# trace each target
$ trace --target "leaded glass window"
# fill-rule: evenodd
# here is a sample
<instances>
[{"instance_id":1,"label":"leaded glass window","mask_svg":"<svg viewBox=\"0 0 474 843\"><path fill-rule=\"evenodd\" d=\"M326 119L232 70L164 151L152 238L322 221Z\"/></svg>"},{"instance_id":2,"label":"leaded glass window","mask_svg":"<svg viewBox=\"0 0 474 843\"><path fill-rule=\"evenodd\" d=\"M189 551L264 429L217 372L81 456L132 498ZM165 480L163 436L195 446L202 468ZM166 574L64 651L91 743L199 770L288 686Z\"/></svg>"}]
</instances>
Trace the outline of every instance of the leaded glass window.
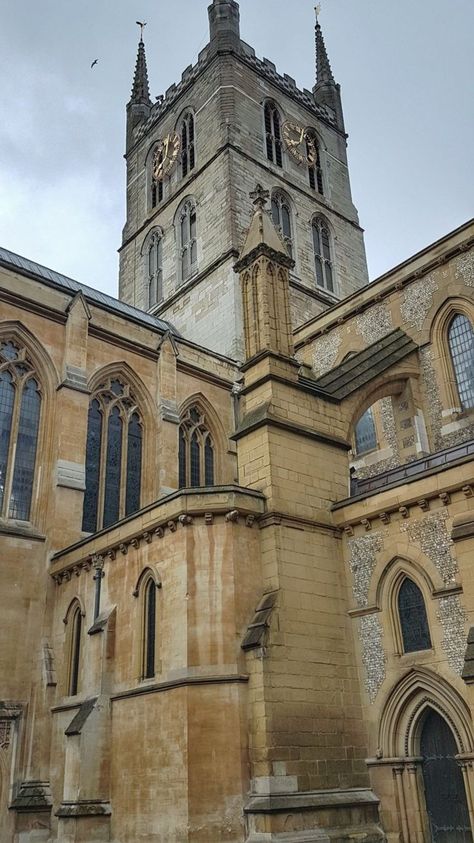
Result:
<instances>
[{"instance_id":1,"label":"leaded glass window","mask_svg":"<svg viewBox=\"0 0 474 843\"><path fill-rule=\"evenodd\" d=\"M366 410L357 423L355 429L355 452L359 455L377 448L377 436L375 423L372 406Z\"/></svg>"},{"instance_id":2,"label":"leaded glass window","mask_svg":"<svg viewBox=\"0 0 474 843\"><path fill-rule=\"evenodd\" d=\"M116 378L103 383L95 393L89 408L86 454L86 489L84 498L82 530L92 532L112 524L140 508L143 434L142 422L135 398L128 385Z\"/></svg>"},{"instance_id":3,"label":"leaded glass window","mask_svg":"<svg viewBox=\"0 0 474 843\"><path fill-rule=\"evenodd\" d=\"M10 341L0 343L0 517L26 521L30 520L32 499L34 486L42 398L40 384L35 376L33 364L29 358L25 349Z\"/></svg>"},{"instance_id":4,"label":"leaded glass window","mask_svg":"<svg viewBox=\"0 0 474 843\"><path fill-rule=\"evenodd\" d=\"M398 606L404 653L431 649L431 640L424 599L419 587L410 579L406 576L401 585L398 596Z\"/></svg>"},{"instance_id":5,"label":"leaded glass window","mask_svg":"<svg viewBox=\"0 0 474 843\"><path fill-rule=\"evenodd\" d=\"M292 233L291 220L290 203L287 197L282 192L275 192L272 197L271 206L274 225L278 228L287 248L289 255L292 256L293 250Z\"/></svg>"},{"instance_id":6,"label":"leaded glass window","mask_svg":"<svg viewBox=\"0 0 474 843\"><path fill-rule=\"evenodd\" d=\"M333 263L332 261L330 235L328 226L323 219L318 217L312 222L312 232L317 285L323 287L331 292L334 292Z\"/></svg>"},{"instance_id":7,"label":"leaded glass window","mask_svg":"<svg viewBox=\"0 0 474 843\"><path fill-rule=\"evenodd\" d=\"M215 471L214 448L213 440L207 425L205 414L195 405L187 412L180 425L179 442L179 482L180 488L191 487L210 486L214 485Z\"/></svg>"},{"instance_id":8,"label":"leaded glass window","mask_svg":"<svg viewBox=\"0 0 474 843\"><path fill-rule=\"evenodd\" d=\"M78 692L81 645L82 621L82 613L80 607L77 605L73 612L71 625L70 642L69 669L69 683L68 692L70 696L76 696Z\"/></svg>"},{"instance_id":9,"label":"leaded glass window","mask_svg":"<svg viewBox=\"0 0 474 843\"><path fill-rule=\"evenodd\" d=\"M180 254L181 272L181 280L184 281L194 275L197 269L197 226L196 209L193 202L187 201L182 208L179 219Z\"/></svg>"},{"instance_id":10,"label":"leaded glass window","mask_svg":"<svg viewBox=\"0 0 474 843\"><path fill-rule=\"evenodd\" d=\"M143 678L153 678L155 675L156 663L155 665L156 637L156 585L153 579L149 579L145 587L144 598L144 628L143 667Z\"/></svg>"},{"instance_id":11,"label":"leaded glass window","mask_svg":"<svg viewBox=\"0 0 474 843\"><path fill-rule=\"evenodd\" d=\"M448 333L449 346L462 410L474 407L474 333L470 320L464 314L457 314L451 322Z\"/></svg>"},{"instance_id":12,"label":"leaded glass window","mask_svg":"<svg viewBox=\"0 0 474 843\"><path fill-rule=\"evenodd\" d=\"M161 231L154 231L150 238L147 252L148 264L148 307L151 308L163 299L162 257L162 236Z\"/></svg>"},{"instance_id":13,"label":"leaded glass window","mask_svg":"<svg viewBox=\"0 0 474 843\"><path fill-rule=\"evenodd\" d=\"M268 160L280 167L283 165L282 156L281 118L277 108L272 102L266 102L264 110L265 131L266 143L266 151Z\"/></svg>"},{"instance_id":14,"label":"leaded glass window","mask_svg":"<svg viewBox=\"0 0 474 843\"><path fill-rule=\"evenodd\" d=\"M189 112L184 117L181 126L181 173L183 178L195 168L195 127L193 114Z\"/></svg>"},{"instance_id":15,"label":"leaded glass window","mask_svg":"<svg viewBox=\"0 0 474 843\"><path fill-rule=\"evenodd\" d=\"M323 180L319 145L317 137L315 133L311 132L310 136L306 139L306 149L308 162L308 169L309 183L311 188L318 191L322 196L324 193L323 184Z\"/></svg>"}]
</instances>

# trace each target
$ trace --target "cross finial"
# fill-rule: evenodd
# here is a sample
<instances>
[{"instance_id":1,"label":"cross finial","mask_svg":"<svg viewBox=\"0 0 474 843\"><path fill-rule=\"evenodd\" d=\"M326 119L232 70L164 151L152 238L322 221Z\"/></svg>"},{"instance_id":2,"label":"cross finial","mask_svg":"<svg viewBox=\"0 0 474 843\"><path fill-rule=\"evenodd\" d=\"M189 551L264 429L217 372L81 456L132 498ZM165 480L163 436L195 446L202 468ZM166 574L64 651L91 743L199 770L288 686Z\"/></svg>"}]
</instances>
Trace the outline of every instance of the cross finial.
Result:
<instances>
[{"instance_id":1,"label":"cross finial","mask_svg":"<svg viewBox=\"0 0 474 843\"><path fill-rule=\"evenodd\" d=\"M269 195L269 191L264 189L261 184L258 183L254 191L252 191L249 195L257 209L264 209L270 194Z\"/></svg>"},{"instance_id":2,"label":"cross finial","mask_svg":"<svg viewBox=\"0 0 474 843\"><path fill-rule=\"evenodd\" d=\"M136 21L136 23L140 28L140 40L142 43L143 39L143 32L144 28L147 24L147 22Z\"/></svg>"}]
</instances>

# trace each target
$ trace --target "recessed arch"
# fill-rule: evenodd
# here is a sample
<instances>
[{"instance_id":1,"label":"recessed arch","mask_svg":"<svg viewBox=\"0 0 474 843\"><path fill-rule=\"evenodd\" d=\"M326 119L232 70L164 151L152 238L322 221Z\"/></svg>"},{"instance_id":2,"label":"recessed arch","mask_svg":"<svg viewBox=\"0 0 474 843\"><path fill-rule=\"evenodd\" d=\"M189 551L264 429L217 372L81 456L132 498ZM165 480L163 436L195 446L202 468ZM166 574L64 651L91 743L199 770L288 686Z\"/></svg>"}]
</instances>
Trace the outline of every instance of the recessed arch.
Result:
<instances>
[{"instance_id":1,"label":"recessed arch","mask_svg":"<svg viewBox=\"0 0 474 843\"><path fill-rule=\"evenodd\" d=\"M183 403L180 410L179 453L179 479L180 487L218 485L222 480L223 466L227 440L219 417L209 401L201 392L187 398Z\"/></svg>"},{"instance_id":2,"label":"recessed arch","mask_svg":"<svg viewBox=\"0 0 474 843\"><path fill-rule=\"evenodd\" d=\"M281 168L283 167L283 157L282 126L283 122L282 111L274 99L266 99L263 104L264 133L265 143L265 148L267 159L272 163Z\"/></svg>"},{"instance_id":3,"label":"recessed arch","mask_svg":"<svg viewBox=\"0 0 474 843\"><path fill-rule=\"evenodd\" d=\"M160 572L155 568L150 566L146 566L140 573L138 578L134 589L132 593L135 598L139 597L144 581L151 578L155 583L156 588L162 588L162 581Z\"/></svg>"},{"instance_id":4,"label":"recessed arch","mask_svg":"<svg viewBox=\"0 0 474 843\"><path fill-rule=\"evenodd\" d=\"M331 293L337 293L337 288L335 258L335 251L334 247L335 237L332 227L325 215L318 213L311 218L311 233L313 246L314 266L317 286L326 290Z\"/></svg>"},{"instance_id":5,"label":"recessed arch","mask_svg":"<svg viewBox=\"0 0 474 843\"><path fill-rule=\"evenodd\" d=\"M433 361L439 374L438 383L441 403L446 414L450 412L455 419L457 413L473 408L464 406L460 395L458 378L450 347L449 334L452 323L457 316L461 316L468 320L472 328L474 324L474 307L472 301L463 296L451 296L443 302L436 312L430 327L430 337L432 345Z\"/></svg>"}]
</instances>

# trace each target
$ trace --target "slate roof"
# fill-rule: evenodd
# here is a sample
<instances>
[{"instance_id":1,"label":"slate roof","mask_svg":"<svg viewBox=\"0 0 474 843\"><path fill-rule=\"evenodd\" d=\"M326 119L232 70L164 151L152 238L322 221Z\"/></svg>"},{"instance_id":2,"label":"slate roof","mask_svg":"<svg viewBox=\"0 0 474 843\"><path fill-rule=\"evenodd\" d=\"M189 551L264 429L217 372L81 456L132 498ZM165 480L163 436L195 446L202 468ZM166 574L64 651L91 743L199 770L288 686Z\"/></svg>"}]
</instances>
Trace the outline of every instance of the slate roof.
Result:
<instances>
[{"instance_id":1,"label":"slate roof","mask_svg":"<svg viewBox=\"0 0 474 843\"><path fill-rule=\"evenodd\" d=\"M153 315L125 303L87 285L81 283L33 261L0 247L0 266L41 281L49 286L74 294L82 292L86 300L90 303L106 310L114 312L125 318L144 325L164 333L169 331L176 336L180 336L179 332L169 323Z\"/></svg>"},{"instance_id":2,"label":"slate roof","mask_svg":"<svg viewBox=\"0 0 474 843\"><path fill-rule=\"evenodd\" d=\"M313 387L315 391L337 401L341 401L373 379L383 373L418 348L415 342L401 329L397 329L362 351L349 357L338 366L331 370L315 381L305 378L300 378L300 382Z\"/></svg>"}]
</instances>

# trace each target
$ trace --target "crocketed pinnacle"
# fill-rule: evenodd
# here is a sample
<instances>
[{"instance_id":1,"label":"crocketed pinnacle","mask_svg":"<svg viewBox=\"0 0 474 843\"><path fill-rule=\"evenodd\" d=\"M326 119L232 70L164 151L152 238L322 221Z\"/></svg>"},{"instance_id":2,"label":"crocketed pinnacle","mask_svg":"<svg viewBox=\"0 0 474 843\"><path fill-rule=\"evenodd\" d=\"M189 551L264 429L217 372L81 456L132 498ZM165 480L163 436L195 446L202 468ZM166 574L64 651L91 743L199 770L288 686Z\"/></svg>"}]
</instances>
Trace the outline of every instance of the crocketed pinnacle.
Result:
<instances>
[{"instance_id":1,"label":"crocketed pinnacle","mask_svg":"<svg viewBox=\"0 0 474 843\"><path fill-rule=\"evenodd\" d=\"M335 84L335 80L332 71L327 52L318 16L316 18L315 34L316 52L316 85L327 83Z\"/></svg>"},{"instance_id":2,"label":"crocketed pinnacle","mask_svg":"<svg viewBox=\"0 0 474 843\"><path fill-rule=\"evenodd\" d=\"M141 37L138 47L138 51L133 84L131 98L130 102L134 104L144 104L149 106L153 105L150 98L145 48L144 42Z\"/></svg>"}]
</instances>

